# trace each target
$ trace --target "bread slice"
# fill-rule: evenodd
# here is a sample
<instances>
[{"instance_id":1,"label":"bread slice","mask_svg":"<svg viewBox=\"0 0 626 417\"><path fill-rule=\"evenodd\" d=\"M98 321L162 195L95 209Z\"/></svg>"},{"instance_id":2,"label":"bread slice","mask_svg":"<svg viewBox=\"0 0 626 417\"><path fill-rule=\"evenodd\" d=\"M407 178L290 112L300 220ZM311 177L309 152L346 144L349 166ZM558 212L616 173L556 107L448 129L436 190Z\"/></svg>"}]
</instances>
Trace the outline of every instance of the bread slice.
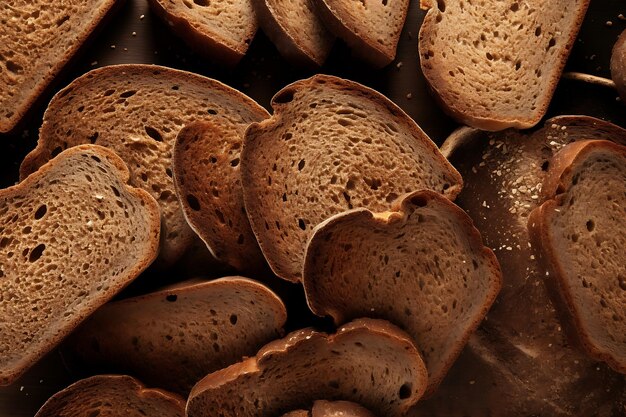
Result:
<instances>
[{"instance_id":1,"label":"bread slice","mask_svg":"<svg viewBox=\"0 0 626 417\"><path fill-rule=\"evenodd\" d=\"M325 62L334 42L334 36L329 32L316 14L314 0L251 0L257 14L259 23L265 34L269 37L283 57L295 65L305 67L319 67Z\"/></svg>"},{"instance_id":2,"label":"bread slice","mask_svg":"<svg viewBox=\"0 0 626 417\"><path fill-rule=\"evenodd\" d=\"M284 414L283 417L375 417L370 411L359 405L348 401L330 401L320 400L314 402L310 411L304 410L297 410Z\"/></svg>"},{"instance_id":3,"label":"bread slice","mask_svg":"<svg viewBox=\"0 0 626 417\"><path fill-rule=\"evenodd\" d=\"M545 114L588 7L589 0L562 0L548 3L536 0L526 1L484 1L480 2L442 1L429 1L432 5L426 16L419 32L419 50L422 71L435 96L450 115L462 123L485 130L495 131L511 127L523 129L536 125Z\"/></svg>"},{"instance_id":4,"label":"bread slice","mask_svg":"<svg viewBox=\"0 0 626 417\"><path fill-rule=\"evenodd\" d=\"M292 281L301 279L305 247L314 227L334 214L356 207L362 207L379 212L387 210L395 199L406 193L422 189L432 189L453 199L462 187L462 178L440 153L434 144L409 116L384 96L357 83L330 76L317 75L309 79L298 81L279 91L272 100L273 118L250 126L246 133L241 170L245 204L253 231L270 266L279 277Z\"/></svg>"},{"instance_id":5,"label":"bread slice","mask_svg":"<svg viewBox=\"0 0 626 417\"><path fill-rule=\"evenodd\" d=\"M484 318L501 288L501 272L496 258L491 250L483 246L480 234L473 226L470 218L459 208L440 194L430 191L410 193L396 202L390 212L376 214L366 209L356 209L336 215L316 227L307 247L303 273L303 282L308 303L314 313L321 316L330 315L336 323L366 316L384 319L398 325L412 337L426 364L429 376L427 394L432 393L443 379L470 336Z\"/></svg>"},{"instance_id":6,"label":"bread slice","mask_svg":"<svg viewBox=\"0 0 626 417\"><path fill-rule=\"evenodd\" d=\"M184 417L184 401L179 397L158 389L147 389L140 382L129 376L121 375L99 375L76 382L53 396L40 408L35 417L111 416L144 417Z\"/></svg>"},{"instance_id":7,"label":"bread slice","mask_svg":"<svg viewBox=\"0 0 626 417\"><path fill-rule=\"evenodd\" d=\"M126 186L130 174L122 160L110 150L98 146L84 145L64 152L17 185L0 191L0 318L0 385L9 384L53 348L82 321L129 283L157 257L160 226L158 205L145 191Z\"/></svg>"},{"instance_id":8,"label":"bread slice","mask_svg":"<svg viewBox=\"0 0 626 417\"><path fill-rule=\"evenodd\" d=\"M377 67L383 67L389 64L395 59L397 47L407 14L410 0L377 1L373 0L315 0L319 15L330 31L343 40L351 47L355 55Z\"/></svg>"},{"instance_id":9,"label":"bread slice","mask_svg":"<svg viewBox=\"0 0 626 417\"><path fill-rule=\"evenodd\" d=\"M208 121L200 121L189 124L179 132L174 148L172 162L175 189L180 201L184 215L191 227L206 244L213 256L241 271L249 271L255 273L267 267L266 263L249 223L243 201L240 170L240 155L243 139L238 135L229 135L216 124Z\"/></svg>"},{"instance_id":10,"label":"bread slice","mask_svg":"<svg viewBox=\"0 0 626 417\"><path fill-rule=\"evenodd\" d=\"M193 388L187 403L186 411L188 417L201 417L221 414L226 415L265 417L282 414L291 410L310 407L313 401L321 399L354 401L381 415L390 416L402 416L422 395L426 386L426 370L419 354L407 335L389 323L380 320L363 319L346 324L333 336L307 329L300 330L267 345L254 357L208 375Z\"/></svg>"},{"instance_id":11,"label":"bread slice","mask_svg":"<svg viewBox=\"0 0 626 417\"><path fill-rule=\"evenodd\" d=\"M614 45L612 52L610 64L611 77L620 96L624 101L626 98L626 30L624 30Z\"/></svg>"},{"instance_id":12,"label":"bread slice","mask_svg":"<svg viewBox=\"0 0 626 417\"><path fill-rule=\"evenodd\" d=\"M543 184L542 194L549 199L531 213L528 223L531 239L540 253L550 275L546 280L553 280L570 312L579 337L584 347L591 356L607 363L618 372L626 374L626 263L622 258L626 244L626 147L607 141L581 141L564 147L553 159L550 170Z\"/></svg>"},{"instance_id":13,"label":"bread slice","mask_svg":"<svg viewBox=\"0 0 626 417\"><path fill-rule=\"evenodd\" d=\"M267 112L249 97L217 81L190 73L157 66L132 64L111 66L94 70L78 78L54 97L45 113L37 147L23 160L20 176L25 177L63 149L83 143L94 143L111 148L123 158L130 170L132 184L148 191L159 203L163 220L162 244L159 259L165 264L170 264L179 258L193 241L195 235L186 222L174 189L172 178L171 157L176 135L183 126L194 120L209 119L220 126L228 137L241 137L248 124L268 116Z\"/></svg>"},{"instance_id":14,"label":"bread slice","mask_svg":"<svg viewBox=\"0 0 626 417\"><path fill-rule=\"evenodd\" d=\"M97 369L128 373L136 376L150 385L161 387L186 396L196 382L207 374L239 361L245 356L252 356L265 344L281 336L286 319L286 312L282 301L268 288L254 281L239 277L229 277L212 281L193 284L179 284L169 289L109 304L100 309L65 342L64 358L74 361L78 360L77 366L89 365Z\"/></svg>"},{"instance_id":15,"label":"bread slice","mask_svg":"<svg viewBox=\"0 0 626 417\"><path fill-rule=\"evenodd\" d=\"M29 109L93 32L122 2L114 0L68 1L56 2L54 7L48 7L51 3L41 0L17 0L9 3L5 1L0 12L0 19L2 23L0 30L0 104L0 134L12 131Z\"/></svg>"},{"instance_id":16,"label":"bread slice","mask_svg":"<svg viewBox=\"0 0 626 417\"><path fill-rule=\"evenodd\" d=\"M229 66L237 64L245 54L257 30L258 26L256 15L250 0L217 1L201 0L150 0L149 3L155 14L165 21L175 34L179 36L194 49L202 55L210 58Z\"/></svg>"},{"instance_id":17,"label":"bread slice","mask_svg":"<svg viewBox=\"0 0 626 417\"><path fill-rule=\"evenodd\" d=\"M472 218L486 245L494 250L503 271L503 287L488 315L469 342L465 350L431 400L419 403L417 410L423 415L442 412L451 417L497 415L524 417L531 415L569 416L592 415L619 415L623 410L623 404L615 394L624 391L626 381L603 364L591 359L568 340L563 322L544 285L545 275L531 248L527 227L529 213L540 204L541 187L553 155L567 143L590 138L603 138L626 144L626 130L605 121L583 116L563 116L546 120L544 127L533 132L521 132L511 129L496 134L465 128L446 139L442 151L464 176L465 184L456 201Z\"/></svg>"}]
</instances>

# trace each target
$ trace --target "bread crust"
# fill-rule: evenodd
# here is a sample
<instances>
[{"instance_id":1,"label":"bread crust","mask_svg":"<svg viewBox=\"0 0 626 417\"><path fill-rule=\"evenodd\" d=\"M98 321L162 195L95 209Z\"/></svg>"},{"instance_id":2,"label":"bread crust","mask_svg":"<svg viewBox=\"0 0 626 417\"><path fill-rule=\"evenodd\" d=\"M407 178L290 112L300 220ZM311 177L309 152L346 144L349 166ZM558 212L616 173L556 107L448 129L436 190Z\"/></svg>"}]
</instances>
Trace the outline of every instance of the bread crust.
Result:
<instances>
[{"instance_id":1,"label":"bread crust","mask_svg":"<svg viewBox=\"0 0 626 417\"><path fill-rule=\"evenodd\" d=\"M610 64L611 77L622 100L626 100L626 30L621 33L621 34L613 47Z\"/></svg>"}]
</instances>

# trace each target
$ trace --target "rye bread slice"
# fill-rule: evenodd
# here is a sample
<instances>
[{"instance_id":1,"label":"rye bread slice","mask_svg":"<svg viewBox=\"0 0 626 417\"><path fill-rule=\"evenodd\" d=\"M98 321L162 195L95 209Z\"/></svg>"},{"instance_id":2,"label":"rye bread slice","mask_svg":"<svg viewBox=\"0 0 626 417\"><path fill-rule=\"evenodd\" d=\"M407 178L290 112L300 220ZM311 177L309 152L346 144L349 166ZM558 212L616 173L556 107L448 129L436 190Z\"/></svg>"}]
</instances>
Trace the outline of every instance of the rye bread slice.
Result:
<instances>
[{"instance_id":1,"label":"rye bread slice","mask_svg":"<svg viewBox=\"0 0 626 417\"><path fill-rule=\"evenodd\" d=\"M486 1L476 2L432 0L419 34L419 51L422 71L435 96L450 115L462 123L485 130L493 131L508 128L529 128L537 124L545 114L588 7L589 0L563 0L547 3L539 0L521 1Z\"/></svg>"},{"instance_id":2,"label":"rye bread slice","mask_svg":"<svg viewBox=\"0 0 626 417\"><path fill-rule=\"evenodd\" d=\"M194 387L188 400L186 410L188 417L227 415L266 417L278 415L300 408L309 408L315 400L343 400L356 402L379 414L392 417L403 415L423 394L427 381L426 370L419 354L408 335L389 323L380 320L362 319L344 325L334 336L306 329L289 334L285 339L275 341L262 348L256 356L207 376Z\"/></svg>"},{"instance_id":3,"label":"rye bread slice","mask_svg":"<svg viewBox=\"0 0 626 417\"><path fill-rule=\"evenodd\" d=\"M584 116L561 116L546 121L544 127L533 132L522 133L513 129L498 133L485 133L467 127L452 135L443 145L442 151L460 171L465 180L465 186L456 201L472 218L486 245L494 250L503 271L503 287L486 320L469 340L467 346L432 399L419 403L416 408L421 416L443 411L451 417L498 415L525 417L532 415L567 416L594 415L607 417L622 414L624 401L616 394L624 392L625 380L603 364L591 359L568 339L559 313L552 301L544 282L545 275L532 250L527 230L528 214L540 204L540 190L552 157L565 144L582 139L603 138L626 144L626 130L607 122Z\"/></svg>"},{"instance_id":4,"label":"rye bread slice","mask_svg":"<svg viewBox=\"0 0 626 417\"><path fill-rule=\"evenodd\" d=\"M427 394L433 393L461 351L470 336L484 318L501 288L501 272L493 251L483 246L479 231L473 227L471 219L458 207L440 194L430 191L410 193L398 200L389 212L375 214L366 209L356 209L336 215L316 227L307 247L303 273L303 283L308 303L314 313L322 316L330 315L337 324L363 316L388 320L399 326L411 336L424 359L429 374Z\"/></svg>"},{"instance_id":5,"label":"rye bread slice","mask_svg":"<svg viewBox=\"0 0 626 417\"><path fill-rule=\"evenodd\" d=\"M165 290L108 304L100 309L64 342L63 354L66 360L78 361L77 366L88 365L97 369L126 373L136 376L150 385L161 387L186 396L196 382L209 373L225 367L239 361L246 356L252 356L265 344L281 336L286 319L286 312L282 301L268 288L254 281L239 277L228 277L213 281L192 284L182 283Z\"/></svg>"},{"instance_id":6,"label":"rye bread slice","mask_svg":"<svg viewBox=\"0 0 626 417\"><path fill-rule=\"evenodd\" d=\"M128 186L128 171L122 160L110 150L95 145L83 145L64 152L17 185L0 191L0 336L0 385L10 384L38 360L51 350L81 322L139 275L157 256L160 226L158 205L146 192Z\"/></svg>"},{"instance_id":7,"label":"rye bread slice","mask_svg":"<svg viewBox=\"0 0 626 417\"><path fill-rule=\"evenodd\" d=\"M35 417L91 417L95 416L110 417L120 416L129 417L184 417L184 404L182 398L158 389L149 389L130 376L120 375L99 375L76 382L53 396L40 408Z\"/></svg>"},{"instance_id":8,"label":"rye bread slice","mask_svg":"<svg viewBox=\"0 0 626 417\"><path fill-rule=\"evenodd\" d=\"M626 29L619 37L613 47L610 64L611 77L622 100L626 100Z\"/></svg>"},{"instance_id":9,"label":"rye bread slice","mask_svg":"<svg viewBox=\"0 0 626 417\"><path fill-rule=\"evenodd\" d=\"M57 1L52 8L47 0L15 0L4 2L0 8L0 97L0 133L6 133L13 129L43 92L77 52L95 30L123 1L109 0L75 1Z\"/></svg>"},{"instance_id":10,"label":"rye bread slice","mask_svg":"<svg viewBox=\"0 0 626 417\"><path fill-rule=\"evenodd\" d=\"M212 1L208 0L149 0L150 5L155 14L165 21L175 34L182 38L188 45L202 55L210 58L229 66L237 64L245 54L256 33L258 26L256 15L251 0Z\"/></svg>"},{"instance_id":11,"label":"rye bread slice","mask_svg":"<svg viewBox=\"0 0 626 417\"><path fill-rule=\"evenodd\" d=\"M377 67L383 67L391 63L395 58L400 35L406 19L410 0L362 0L358 1L350 0L315 0L319 16L330 31L343 40L352 48L353 54Z\"/></svg>"},{"instance_id":12,"label":"rye bread slice","mask_svg":"<svg viewBox=\"0 0 626 417\"><path fill-rule=\"evenodd\" d=\"M189 225L204 242L211 253L215 258L228 264L240 271L249 271L255 273L266 268L266 263L249 223L243 201L240 168L240 155L243 139L238 135L228 135L216 124L206 121L199 121L189 124L179 132L174 147L172 163L175 188L185 217Z\"/></svg>"},{"instance_id":13,"label":"rye bread slice","mask_svg":"<svg viewBox=\"0 0 626 417\"><path fill-rule=\"evenodd\" d=\"M131 184L146 190L160 203L163 225L160 259L164 264L170 264L178 259L192 243L195 235L187 224L174 189L171 166L172 153L176 135L183 126L198 119L208 119L220 125L226 135L238 137L242 136L248 124L267 117L267 112L249 97L217 81L191 73L158 66L133 64L104 67L92 71L75 80L53 98L46 111L37 146L24 160L21 167L21 177L25 177L63 149L83 143L94 143L111 148L119 154L129 167Z\"/></svg>"},{"instance_id":14,"label":"rye bread slice","mask_svg":"<svg viewBox=\"0 0 626 417\"><path fill-rule=\"evenodd\" d=\"M271 268L279 277L292 281L300 281L305 248L314 227L331 216L349 209L362 207L378 212L386 211L395 199L408 192L431 188L453 200L462 187L462 178L440 153L435 145L408 115L381 94L355 82L324 75L317 75L312 78L295 82L278 92L272 100L273 117L260 123L251 125L246 134L242 156L241 172L245 205L252 228Z\"/></svg>"},{"instance_id":15,"label":"rye bread slice","mask_svg":"<svg viewBox=\"0 0 626 417\"><path fill-rule=\"evenodd\" d=\"M265 34L269 37L283 57L295 65L305 67L319 67L325 62L334 42L334 36L329 32L316 14L314 0L251 0L259 19L259 23Z\"/></svg>"},{"instance_id":16,"label":"rye bread slice","mask_svg":"<svg viewBox=\"0 0 626 417\"><path fill-rule=\"evenodd\" d=\"M297 410L284 414L283 417L375 417L370 411L359 405L348 401L331 401L319 400L314 402L310 410Z\"/></svg>"},{"instance_id":17,"label":"rye bread slice","mask_svg":"<svg viewBox=\"0 0 626 417\"><path fill-rule=\"evenodd\" d=\"M623 258L626 238L626 147L607 141L577 141L565 147L557 153L551 162L551 167L543 183L543 195L548 199L530 214L528 225L531 240L545 265L550 277L545 280L554 284L568 309L582 345L593 358L606 362L619 373L626 373L626 263Z\"/></svg>"}]
</instances>

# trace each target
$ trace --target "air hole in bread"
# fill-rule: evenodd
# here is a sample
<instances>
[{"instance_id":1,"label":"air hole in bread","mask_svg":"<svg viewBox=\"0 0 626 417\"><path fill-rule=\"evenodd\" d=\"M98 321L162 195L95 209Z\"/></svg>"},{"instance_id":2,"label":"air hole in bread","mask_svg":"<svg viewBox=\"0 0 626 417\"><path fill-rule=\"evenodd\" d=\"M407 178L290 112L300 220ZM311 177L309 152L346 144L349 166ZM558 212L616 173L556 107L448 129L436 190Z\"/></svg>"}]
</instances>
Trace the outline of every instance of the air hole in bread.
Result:
<instances>
[{"instance_id":1,"label":"air hole in bread","mask_svg":"<svg viewBox=\"0 0 626 417\"><path fill-rule=\"evenodd\" d=\"M236 314L231 314L229 320L232 325L236 325L238 318Z\"/></svg>"},{"instance_id":2,"label":"air hole in bread","mask_svg":"<svg viewBox=\"0 0 626 417\"><path fill-rule=\"evenodd\" d=\"M23 68L21 66L14 62L9 60L5 63L7 70L16 74L22 72Z\"/></svg>"},{"instance_id":3,"label":"air hole in bread","mask_svg":"<svg viewBox=\"0 0 626 417\"><path fill-rule=\"evenodd\" d=\"M37 209L34 216L36 220L39 220L43 218L47 211L47 206L48 205L44 204Z\"/></svg>"},{"instance_id":4,"label":"air hole in bread","mask_svg":"<svg viewBox=\"0 0 626 417\"><path fill-rule=\"evenodd\" d=\"M593 220L588 220L586 223L586 227L589 232L592 232L594 230L595 226L595 224Z\"/></svg>"},{"instance_id":5,"label":"air hole in bread","mask_svg":"<svg viewBox=\"0 0 626 417\"><path fill-rule=\"evenodd\" d=\"M226 223L225 218L223 214L219 209L215 209L215 213L218 218L219 221L223 224L225 224Z\"/></svg>"},{"instance_id":6,"label":"air hole in bread","mask_svg":"<svg viewBox=\"0 0 626 417\"><path fill-rule=\"evenodd\" d=\"M188 194L186 198L187 200L187 202L190 208L195 211L199 211L201 209L199 201L194 195L190 194Z\"/></svg>"},{"instance_id":7,"label":"air hole in bread","mask_svg":"<svg viewBox=\"0 0 626 417\"><path fill-rule=\"evenodd\" d=\"M556 40L555 38L551 38L546 49L547 50L548 50L555 46L556 44Z\"/></svg>"},{"instance_id":8,"label":"air hole in bread","mask_svg":"<svg viewBox=\"0 0 626 417\"><path fill-rule=\"evenodd\" d=\"M111 188L113 192L116 197L120 197L120 193L118 189L114 186L111 186Z\"/></svg>"},{"instance_id":9,"label":"air hole in bread","mask_svg":"<svg viewBox=\"0 0 626 417\"><path fill-rule=\"evenodd\" d=\"M407 399L411 397L411 383L407 382L402 385L399 390L398 395L401 400Z\"/></svg>"},{"instance_id":10,"label":"air hole in bread","mask_svg":"<svg viewBox=\"0 0 626 417\"><path fill-rule=\"evenodd\" d=\"M549 161L547 160L543 162L541 166L542 171L547 171L549 167Z\"/></svg>"},{"instance_id":11,"label":"air hole in bread","mask_svg":"<svg viewBox=\"0 0 626 417\"><path fill-rule=\"evenodd\" d=\"M299 219L298 221L298 225L300 229L305 230L306 230L306 228L305 221L303 219Z\"/></svg>"},{"instance_id":12,"label":"air hole in bread","mask_svg":"<svg viewBox=\"0 0 626 417\"><path fill-rule=\"evenodd\" d=\"M29 262L35 262L40 259L46 247L46 245L42 243L42 244L37 245L31 252L29 258Z\"/></svg>"},{"instance_id":13,"label":"air hole in bread","mask_svg":"<svg viewBox=\"0 0 626 417\"><path fill-rule=\"evenodd\" d=\"M243 234L239 234L237 241L237 244L241 245L244 244L244 238Z\"/></svg>"},{"instance_id":14,"label":"air hole in bread","mask_svg":"<svg viewBox=\"0 0 626 417\"><path fill-rule=\"evenodd\" d=\"M298 170L300 171L304 168L305 164L305 160L303 159L299 161L298 166Z\"/></svg>"},{"instance_id":15,"label":"air hole in bread","mask_svg":"<svg viewBox=\"0 0 626 417\"><path fill-rule=\"evenodd\" d=\"M115 91L114 89L109 89L104 92L103 96L108 96L112 95Z\"/></svg>"},{"instance_id":16,"label":"air hole in bread","mask_svg":"<svg viewBox=\"0 0 626 417\"><path fill-rule=\"evenodd\" d=\"M174 85L173 87L172 85L172 90L176 91L179 90L180 87L178 85Z\"/></svg>"},{"instance_id":17,"label":"air hole in bread","mask_svg":"<svg viewBox=\"0 0 626 417\"><path fill-rule=\"evenodd\" d=\"M176 302L177 300L177 295L175 294L170 294L166 296L166 300L169 302Z\"/></svg>"},{"instance_id":18,"label":"air hole in bread","mask_svg":"<svg viewBox=\"0 0 626 417\"><path fill-rule=\"evenodd\" d=\"M96 132L90 136L88 138L91 144L95 144L95 143L99 136L99 132Z\"/></svg>"},{"instance_id":19,"label":"air hole in bread","mask_svg":"<svg viewBox=\"0 0 626 417\"><path fill-rule=\"evenodd\" d=\"M232 159L230 163L232 167L235 167L239 165L240 159L238 158Z\"/></svg>"},{"instance_id":20,"label":"air hole in bread","mask_svg":"<svg viewBox=\"0 0 626 417\"><path fill-rule=\"evenodd\" d=\"M540 36L542 32L542 30L541 26L538 26L535 31L535 36Z\"/></svg>"},{"instance_id":21,"label":"air hole in bread","mask_svg":"<svg viewBox=\"0 0 626 417\"><path fill-rule=\"evenodd\" d=\"M218 114L217 110L213 109L208 109L208 111L207 112L212 115L216 115Z\"/></svg>"},{"instance_id":22,"label":"air hole in bread","mask_svg":"<svg viewBox=\"0 0 626 417\"><path fill-rule=\"evenodd\" d=\"M204 7L208 7L210 5L210 1L208 0L193 0L195 4Z\"/></svg>"},{"instance_id":23,"label":"air hole in bread","mask_svg":"<svg viewBox=\"0 0 626 417\"><path fill-rule=\"evenodd\" d=\"M149 126L145 126L144 128L149 137L150 137L156 141L161 142L163 141L163 139L160 133L154 128Z\"/></svg>"},{"instance_id":24,"label":"air hole in bread","mask_svg":"<svg viewBox=\"0 0 626 417\"><path fill-rule=\"evenodd\" d=\"M446 5L444 0L437 0L437 4L438 8L441 12L445 12L446 8Z\"/></svg>"},{"instance_id":25,"label":"air hole in bread","mask_svg":"<svg viewBox=\"0 0 626 417\"><path fill-rule=\"evenodd\" d=\"M278 94L274 97L273 101L278 104L284 104L288 103L292 101L294 97L294 91L292 90L284 90Z\"/></svg>"},{"instance_id":26,"label":"air hole in bread","mask_svg":"<svg viewBox=\"0 0 626 417\"><path fill-rule=\"evenodd\" d=\"M138 92L135 90L128 90L130 91L126 91L120 94L120 97L124 98L128 98L136 94Z\"/></svg>"},{"instance_id":27,"label":"air hole in bread","mask_svg":"<svg viewBox=\"0 0 626 417\"><path fill-rule=\"evenodd\" d=\"M190 9L193 9L193 5L187 0L183 0L183 4Z\"/></svg>"},{"instance_id":28,"label":"air hole in bread","mask_svg":"<svg viewBox=\"0 0 626 417\"><path fill-rule=\"evenodd\" d=\"M102 162L100 158L94 155L92 155L90 156L92 160L97 161L95 162L100 163Z\"/></svg>"},{"instance_id":29,"label":"air hole in bread","mask_svg":"<svg viewBox=\"0 0 626 417\"><path fill-rule=\"evenodd\" d=\"M517 12L519 9L519 4L516 2L514 3L510 6L510 10L514 12Z\"/></svg>"},{"instance_id":30,"label":"air hole in bread","mask_svg":"<svg viewBox=\"0 0 626 417\"><path fill-rule=\"evenodd\" d=\"M618 275L618 284L621 289L625 291L626 291L626 277L622 276L623 275Z\"/></svg>"}]
</instances>

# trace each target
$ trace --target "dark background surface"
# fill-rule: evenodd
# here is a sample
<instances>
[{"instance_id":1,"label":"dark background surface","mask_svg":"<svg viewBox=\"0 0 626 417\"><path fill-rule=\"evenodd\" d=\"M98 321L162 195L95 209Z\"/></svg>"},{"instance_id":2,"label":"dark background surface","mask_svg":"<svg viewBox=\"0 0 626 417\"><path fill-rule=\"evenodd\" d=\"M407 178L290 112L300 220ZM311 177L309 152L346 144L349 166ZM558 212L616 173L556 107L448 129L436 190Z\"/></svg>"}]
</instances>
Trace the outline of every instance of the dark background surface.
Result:
<instances>
[{"instance_id":1,"label":"dark background surface","mask_svg":"<svg viewBox=\"0 0 626 417\"><path fill-rule=\"evenodd\" d=\"M247 94L269 109L269 102L273 94L288 83L313 74L296 70L284 61L260 30L246 56L236 68L231 70L221 69L190 51L183 42L170 33L168 28L150 12L146 0L127 0L103 29L96 34L49 90L12 135L0 135L0 187L10 186L18 180L18 169L22 159L35 145L44 110L52 95L76 77L96 67L121 63L152 63L195 72L217 79ZM366 65L353 59L344 44L337 42L327 63L318 72L336 75L360 82L385 94L414 118L432 139L439 145L457 125L443 114L429 95L419 68L417 49L417 36L424 13L418 9L418 0L413 0L400 42L396 61L382 70L372 70ZM622 0L592 0L589 11L567 65L566 71L577 71L608 77L611 48L626 24L618 15L626 12L626 2ZM65 370L58 351L54 351L12 386L0 388L0 417L32 416L48 397L80 377ZM569 80L561 80L546 117L562 114L583 114L604 118L626 128L626 108L613 90ZM279 282L264 276L259 278L270 284L287 302L290 317L288 330L312 324L325 326L326 322L312 319L308 312L299 286ZM191 271L187 264L181 264L171 270L162 272L149 271L123 293L121 297L146 291L163 284L182 280L199 271ZM214 266L206 265L201 275L216 276L225 273Z\"/></svg>"}]
</instances>

